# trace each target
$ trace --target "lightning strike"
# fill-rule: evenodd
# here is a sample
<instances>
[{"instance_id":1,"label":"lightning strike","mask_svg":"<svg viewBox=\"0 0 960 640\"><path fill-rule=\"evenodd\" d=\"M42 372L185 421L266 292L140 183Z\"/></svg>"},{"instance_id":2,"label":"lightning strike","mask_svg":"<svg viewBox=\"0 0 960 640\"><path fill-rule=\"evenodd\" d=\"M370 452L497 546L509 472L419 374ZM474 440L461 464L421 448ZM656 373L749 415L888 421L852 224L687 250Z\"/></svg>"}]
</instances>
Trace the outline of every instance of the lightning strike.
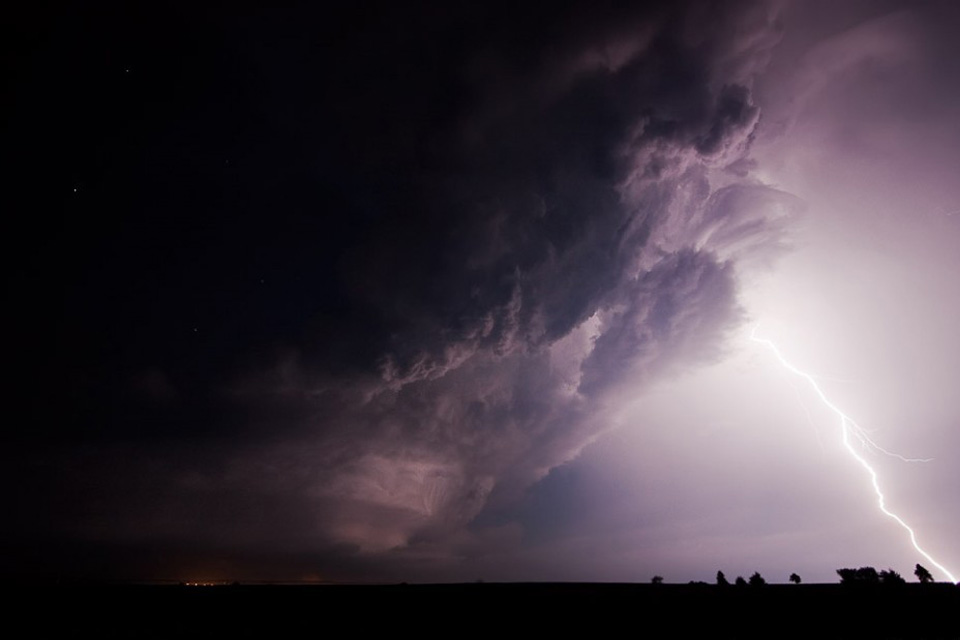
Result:
<instances>
[{"instance_id":1,"label":"lightning strike","mask_svg":"<svg viewBox=\"0 0 960 640\"><path fill-rule=\"evenodd\" d=\"M864 450L877 452L908 462L926 462L932 459L908 458L880 447L856 422L830 401L813 376L797 368L785 359L775 344L770 339L756 337L756 326L749 337L752 341L765 345L771 350L784 368L809 383L824 405L840 417L843 445L852 457L865 469L871 480L880 511L897 522L908 534L914 549L948 578L952 583L957 583L957 578L919 546L914 530L899 516L887 508L884 495L881 490L877 472L857 450L853 445L854 440Z\"/></svg>"}]
</instances>

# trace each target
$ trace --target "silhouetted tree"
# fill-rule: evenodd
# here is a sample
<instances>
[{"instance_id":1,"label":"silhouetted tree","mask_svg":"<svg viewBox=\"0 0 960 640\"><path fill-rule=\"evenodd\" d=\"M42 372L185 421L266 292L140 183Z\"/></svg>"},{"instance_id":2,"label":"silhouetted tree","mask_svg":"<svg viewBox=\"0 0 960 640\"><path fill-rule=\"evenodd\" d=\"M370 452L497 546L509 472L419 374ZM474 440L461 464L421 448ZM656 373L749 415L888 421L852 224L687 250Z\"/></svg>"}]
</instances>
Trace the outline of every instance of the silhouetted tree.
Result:
<instances>
[{"instance_id":1,"label":"silhouetted tree","mask_svg":"<svg viewBox=\"0 0 960 640\"><path fill-rule=\"evenodd\" d=\"M837 572L841 579L841 584L853 584L858 585L875 584L879 584L880 578L875 568L871 567L861 567L857 569L848 568L838 569Z\"/></svg>"},{"instance_id":2,"label":"silhouetted tree","mask_svg":"<svg viewBox=\"0 0 960 640\"><path fill-rule=\"evenodd\" d=\"M920 582L925 584L930 583L934 581L933 577L927 569L920 564L916 564L914 573L917 578Z\"/></svg>"},{"instance_id":3,"label":"silhouetted tree","mask_svg":"<svg viewBox=\"0 0 960 640\"><path fill-rule=\"evenodd\" d=\"M663 583L663 577L658 575L656 575L652 578L651 582L655 585L659 585Z\"/></svg>"},{"instance_id":4,"label":"silhouetted tree","mask_svg":"<svg viewBox=\"0 0 960 640\"><path fill-rule=\"evenodd\" d=\"M800 576L796 573L792 573L789 578L789 581L795 584L800 584L801 580Z\"/></svg>"},{"instance_id":5,"label":"silhouetted tree","mask_svg":"<svg viewBox=\"0 0 960 640\"><path fill-rule=\"evenodd\" d=\"M739 587L746 586L747 586L747 582L742 576L738 576L735 581L735 585Z\"/></svg>"},{"instance_id":6,"label":"silhouetted tree","mask_svg":"<svg viewBox=\"0 0 960 640\"><path fill-rule=\"evenodd\" d=\"M857 578L864 583L869 584L879 584L879 575L875 568L871 567L862 567L857 570Z\"/></svg>"},{"instance_id":7,"label":"silhouetted tree","mask_svg":"<svg viewBox=\"0 0 960 640\"><path fill-rule=\"evenodd\" d=\"M729 581L725 577L724 573L722 571L718 571L716 577L717 585L722 586L729 586Z\"/></svg>"},{"instance_id":8,"label":"silhouetted tree","mask_svg":"<svg viewBox=\"0 0 960 640\"><path fill-rule=\"evenodd\" d=\"M900 574L892 569L888 569L879 571L879 580L881 584L888 585L896 585L905 584L905 581Z\"/></svg>"},{"instance_id":9,"label":"silhouetted tree","mask_svg":"<svg viewBox=\"0 0 960 640\"><path fill-rule=\"evenodd\" d=\"M852 568L841 568L836 571L840 578L841 584L852 584L856 583L856 569Z\"/></svg>"},{"instance_id":10,"label":"silhouetted tree","mask_svg":"<svg viewBox=\"0 0 960 640\"><path fill-rule=\"evenodd\" d=\"M767 583L766 582L759 572L755 572L749 579L749 585L754 587L763 586Z\"/></svg>"}]
</instances>

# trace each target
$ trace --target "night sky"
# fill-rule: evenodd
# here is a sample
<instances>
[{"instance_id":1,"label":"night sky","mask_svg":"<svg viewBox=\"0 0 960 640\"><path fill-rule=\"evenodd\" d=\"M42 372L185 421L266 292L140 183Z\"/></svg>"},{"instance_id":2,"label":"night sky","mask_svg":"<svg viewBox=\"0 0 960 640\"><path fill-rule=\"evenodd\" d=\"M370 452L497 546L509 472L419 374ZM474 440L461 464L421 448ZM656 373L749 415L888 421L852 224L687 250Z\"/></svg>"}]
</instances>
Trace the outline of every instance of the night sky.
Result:
<instances>
[{"instance_id":1,"label":"night sky","mask_svg":"<svg viewBox=\"0 0 960 640\"><path fill-rule=\"evenodd\" d=\"M840 419L755 336L771 340L883 449L927 462L909 462L855 445L876 471L889 508L915 528L922 549L959 577L960 381L960 5L952 1L838 2L429 3L67 2L10 8L0 34L4 83L0 134L5 391L2 423L3 575L41 579L428 581L552 580L685 582L761 572L768 581L835 581L837 567L872 565L910 575L918 562L947 579L911 546L907 532L879 511L868 473L842 445Z\"/></svg>"}]
</instances>

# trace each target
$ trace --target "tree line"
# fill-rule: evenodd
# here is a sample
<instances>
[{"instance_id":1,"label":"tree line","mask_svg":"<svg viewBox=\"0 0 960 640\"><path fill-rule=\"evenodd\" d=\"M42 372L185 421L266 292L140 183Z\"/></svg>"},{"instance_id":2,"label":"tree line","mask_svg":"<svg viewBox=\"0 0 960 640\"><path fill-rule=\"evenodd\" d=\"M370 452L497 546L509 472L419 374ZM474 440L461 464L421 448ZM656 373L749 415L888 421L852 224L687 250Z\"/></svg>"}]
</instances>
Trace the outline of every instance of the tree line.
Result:
<instances>
[{"instance_id":1,"label":"tree line","mask_svg":"<svg viewBox=\"0 0 960 640\"><path fill-rule=\"evenodd\" d=\"M889 568L885 570L878 571L873 567L861 567L859 568L845 568L837 569L841 584L856 585L891 585L906 584L906 580L896 571ZM733 584L737 586L750 586L757 587L766 585L766 581L759 572L755 572L748 580L738 575ZM932 574L920 564L916 564L914 574L920 583L925 584L934 582ZM727 586L731 584L722 571L718 571L716 575L716 585L721 586ZM794 584L800 584L803 579L796 573L792 573L787 580ZM654 585L663 584L664 577L656 574L651 581ZM692 582L692 584L707 584L705 583L698 583Z\"/></svg>"}]
</instances>

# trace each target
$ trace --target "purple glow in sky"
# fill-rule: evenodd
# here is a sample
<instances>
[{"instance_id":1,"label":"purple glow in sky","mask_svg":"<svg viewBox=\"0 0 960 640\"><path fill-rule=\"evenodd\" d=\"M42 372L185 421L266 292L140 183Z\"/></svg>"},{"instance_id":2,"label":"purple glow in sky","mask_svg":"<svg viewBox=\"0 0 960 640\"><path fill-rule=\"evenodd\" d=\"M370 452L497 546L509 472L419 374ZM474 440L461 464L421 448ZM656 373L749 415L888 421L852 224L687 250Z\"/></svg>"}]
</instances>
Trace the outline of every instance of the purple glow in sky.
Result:
<instances>
[{"instance_id":1,"label":"purple glow in sky","mask_svg":"<svg viewBox=\"0 0 960 640\"><path fill-rule=\"evenodd\" d=\"M188 579L395 581L549 580L685 582L760 572L770 581L834 582L839 567L873 566L910 575L918 561L942 579L959 574L960 402L960 287L960 103L956 2L715 2L690 0L609 8L571 1L542 12L486 3L413 10L398 7L195 10L65 6L51 18L26 12L8 39L13 119L2 130L11 224L6 266L12 348L11 423L4 429L5 545L22 550L2 567L13 574ZM878 447L926 462L910 462L844 442L837 407ZM875 471L887 506L914 530L924 558L899 524L878 509L875 489L853 450ZM749 335L757 323L785 362L814 377L816 389Z\"/></svg>"}]
</instances>

